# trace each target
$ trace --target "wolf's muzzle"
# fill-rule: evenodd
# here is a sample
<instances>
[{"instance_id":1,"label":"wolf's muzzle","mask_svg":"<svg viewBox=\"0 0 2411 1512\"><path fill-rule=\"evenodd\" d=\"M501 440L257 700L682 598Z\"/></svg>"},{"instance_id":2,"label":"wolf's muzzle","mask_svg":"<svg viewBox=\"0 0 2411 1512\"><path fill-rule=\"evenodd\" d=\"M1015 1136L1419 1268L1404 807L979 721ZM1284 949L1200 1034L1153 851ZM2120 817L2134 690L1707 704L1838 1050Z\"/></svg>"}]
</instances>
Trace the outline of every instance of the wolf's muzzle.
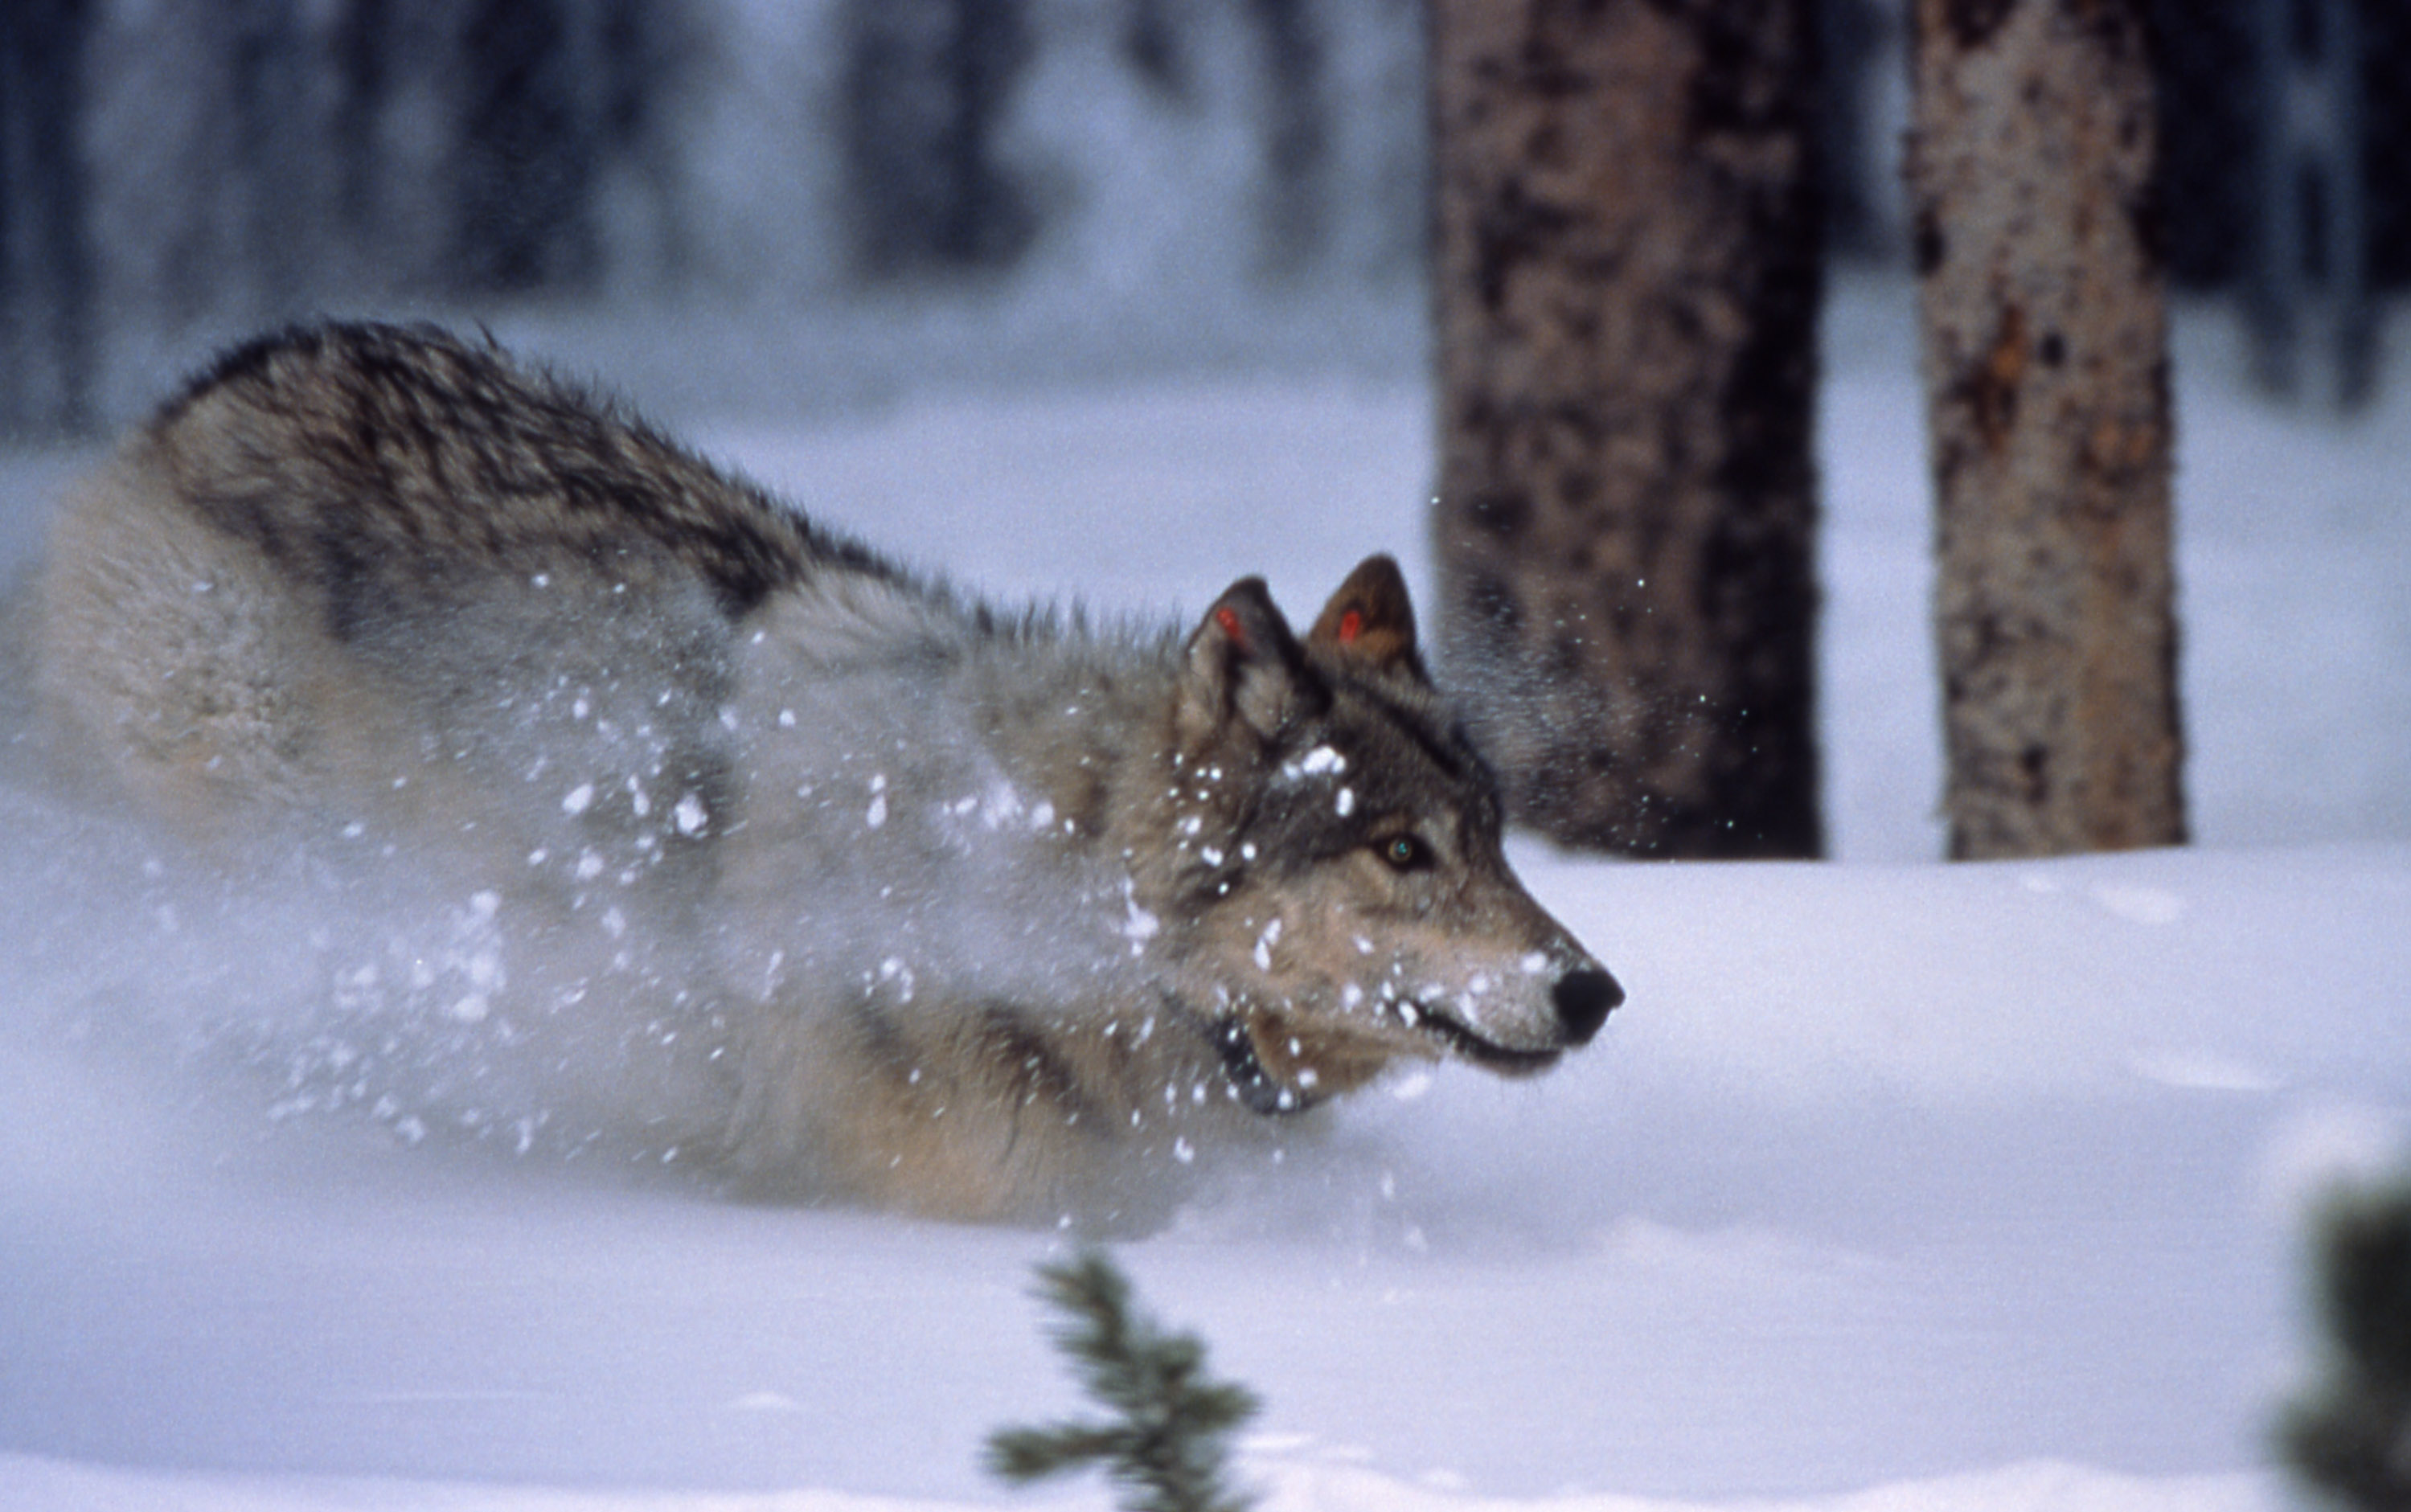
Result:
<instances>
[{"instance_id":1,"label":"wolf's muzzle","mask_svg":"<svg viewBox=\"0 0 2411 1512\"><path fill-rule=\"evenodd\" d=\"M1625 1002L1625 993L1614 978L1603 969L1591 968L1573 971L1559 979L1552 987L1552 999L1561 1023L1565 1042L1571 1047L1585 1044L1593 1038L1611 1011Z\"/></svg>"}]
</instances>

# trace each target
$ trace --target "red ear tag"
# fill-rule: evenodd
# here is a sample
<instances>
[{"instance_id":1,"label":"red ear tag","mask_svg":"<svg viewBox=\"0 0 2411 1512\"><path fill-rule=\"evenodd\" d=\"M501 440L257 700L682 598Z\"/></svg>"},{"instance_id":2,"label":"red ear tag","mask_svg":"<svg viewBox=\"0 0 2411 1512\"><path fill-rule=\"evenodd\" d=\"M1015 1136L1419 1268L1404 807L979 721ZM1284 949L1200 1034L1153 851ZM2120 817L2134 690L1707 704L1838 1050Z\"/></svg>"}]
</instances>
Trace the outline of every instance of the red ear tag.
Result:
<instances>
[{"instance_id":1,"label":"red ear tag","mask_svg":"<svg viewBox=\"0 0 2411 1512\"><path fill-rule=\"evenodd\" d=\"M1240 620L1235 610L1227 605L1215 609L1215 619L1222 630L1241 650L1247 649L1246 636Z\"/></svg>"},{"instance_id":2,"label":"red ear tag","mask_svg":"<svg viewBox=\"0 0 2411 1512\"><path fill-rule=\"evenodd\" d=\"M1360 611L1351 608L1342 615L1337 631L1337 638L1341 644L1351 644L1358 638L1363 629L1363 618Z\"/></svg>"}]
</instances>

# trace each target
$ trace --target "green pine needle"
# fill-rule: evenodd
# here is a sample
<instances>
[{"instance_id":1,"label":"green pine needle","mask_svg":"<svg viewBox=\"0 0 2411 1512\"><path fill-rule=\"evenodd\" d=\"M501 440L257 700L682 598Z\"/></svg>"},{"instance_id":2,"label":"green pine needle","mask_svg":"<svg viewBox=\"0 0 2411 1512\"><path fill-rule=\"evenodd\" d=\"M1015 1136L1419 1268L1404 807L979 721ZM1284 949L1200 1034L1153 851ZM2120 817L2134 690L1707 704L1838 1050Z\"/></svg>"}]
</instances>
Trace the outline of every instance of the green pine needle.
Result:
<instances>
[{"instance_id":1,"label":"green pine needle","mask_svg":"<svg viewBox=\"0 0 2411 1512\"><path fill-rule=\"evenodd\" d=\"M2411 1512L2411 1187L2381 1195L2365 1195L2341 1203L2330 1213L2321 1243L2319 1298L2331 1354L2329 1376L2311 1395L2292 1404L2279 1426L2279 1441L2287 1459L2303 1478L2343 1504L2368 1512Z\"/></svg>"},{"instance_id":2,"label":"green pine needle","mask_svg":"<svg viewBox=\"0 0 2411 1512\"><path fill-rule=\"evenodd\" d=\"M1068 1261L1041 1267L1038 1294L1064 1317L1050 1335L1070 1360L1088 1395L1114 1412L1112 1420L1005 1429L992 1434L986 1445L986 1467L996 1476L1016 1485L1098 1466L1121 1487L1126 1512L1245 1512L1253 1500L1226 1487L1224 1436L1256 1414L1260 1403L1246 1388L1205 1377L1205 1345L1191 1333L1164 1333L1150 1318L1133 1312L1128 1281L1106 1256L1091 1249Z\"/></svg>"}]
</instances>

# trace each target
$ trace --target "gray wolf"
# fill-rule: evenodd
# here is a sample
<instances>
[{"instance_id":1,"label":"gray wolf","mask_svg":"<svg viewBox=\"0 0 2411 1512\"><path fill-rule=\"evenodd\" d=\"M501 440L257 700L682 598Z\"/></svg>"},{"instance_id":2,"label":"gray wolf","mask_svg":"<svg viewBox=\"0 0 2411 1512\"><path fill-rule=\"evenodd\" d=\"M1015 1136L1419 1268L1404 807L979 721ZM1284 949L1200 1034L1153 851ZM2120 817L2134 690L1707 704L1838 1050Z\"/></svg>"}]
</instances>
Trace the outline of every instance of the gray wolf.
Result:
<instances>
[{"instance_id":1,"label":"gray wolf","mask_svg":"<svg viewBox=\"0 0 2411 1512\"><path fill-rule=\"evenodd\" d=\"M89 792L220 856L308 851L322 867L411 865L456 896L467 988L440 1016L525 1039L567 1023L607 1023L617 1081L693 1077L679 1138L745 1191L971 1219L1125 1221L1199 1152L1285 1122L1403 1062L1454 1057L1508 1075L1538 1071L1592 1038L1623 994L1609 973L1529 897L1503 860L1498 786L1426 676L1404 580L1387 557L1364 561L1299 636L1255 577L1233 583L1186 632L1089 625L1077 613L1004 612L889 563L567 383L431 327L324 323L235 350L162 407L61 510L32 614L37 712L43 748Z\"/></svg>"}]
</instances>

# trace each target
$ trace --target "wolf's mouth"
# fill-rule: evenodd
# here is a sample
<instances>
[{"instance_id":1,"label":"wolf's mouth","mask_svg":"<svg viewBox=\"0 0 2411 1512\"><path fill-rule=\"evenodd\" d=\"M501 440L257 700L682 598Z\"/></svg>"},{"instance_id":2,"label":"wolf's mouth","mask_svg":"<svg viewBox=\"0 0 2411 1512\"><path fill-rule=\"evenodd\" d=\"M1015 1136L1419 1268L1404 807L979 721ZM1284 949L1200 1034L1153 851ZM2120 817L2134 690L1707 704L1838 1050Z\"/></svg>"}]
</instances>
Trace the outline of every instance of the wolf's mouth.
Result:
<instances>
[{"instance_id":1,"label":"wolf's mouth","mask_svg":"<svg viewBox=\"0 0 2411 1512\"><path fill-rule=\"evenodd\" d=\"M1304 1112L1318 1099L1308 1093L1283 1086L1262 1064L1251 1037L1236 1017L1221 1022L1213 1035L1225 1072L1242 1105L1259 1115L1279 1116Z\"/></svg>"},{"instance_id":2,"label":"wolf's mouth","mask_svg":"<svg viewBox=\"0 0 2411 1512\"><path fill-rule=\"evenodd\" d=\"M1235 1017L1219 1024L1212 1036L1226 1075L1241 1105L1261 1115L1280 1116L1305 1112L1322 1099L1313 1089L1287 1085L1265 1068L1245 1025ZM1537 1075L1554 1066L1563 1054L1559 1049L1525 1050L1502 1045L1487 1039L1442 1012L1418 1007L1413 1019L1416 1031L1439 1042L1444 1050L1498 1075L1515 1077Z\"/></svg>"},{"instance_id":3,"label":"wolf's mouth","mask_svg":"<svg viewBox=\"0 0 2411 1512\"><path fill-rule=\"evenodd\" d=\"M1555 1065L1563 1053L1558 1049L1525 1050L1501 1045L1484 1038L1447 1015L1424 1008L1417 1008L1417 1027L1440 1041L1452 1052L1493 1072L1510 1076L1536 1075Z\"/></svg>"}]
</instances>

